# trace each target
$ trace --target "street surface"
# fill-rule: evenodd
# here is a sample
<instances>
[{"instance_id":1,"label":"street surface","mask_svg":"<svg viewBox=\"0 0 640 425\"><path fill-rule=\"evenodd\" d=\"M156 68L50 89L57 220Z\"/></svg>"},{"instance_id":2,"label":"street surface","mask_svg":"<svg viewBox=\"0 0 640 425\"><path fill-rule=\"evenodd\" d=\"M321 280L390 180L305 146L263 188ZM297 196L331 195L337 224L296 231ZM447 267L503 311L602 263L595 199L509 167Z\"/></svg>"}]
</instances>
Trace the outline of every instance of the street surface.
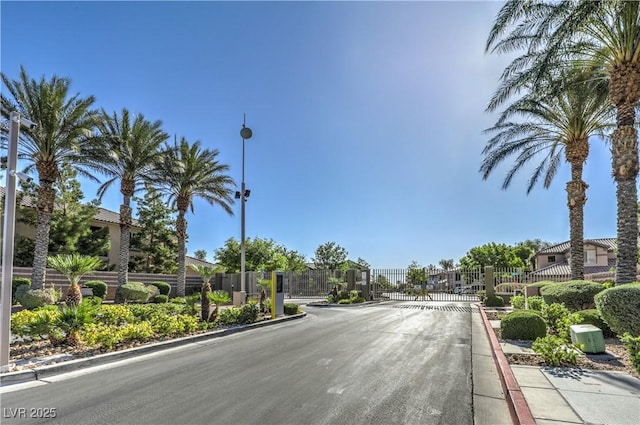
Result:
<instances>
[{"instance_id":1,"label":"street surface","mask_svg":"<svg viewBox=\"0 0 640 425\"><path fill-rule=\"evenodd\" d=\"M390 302L376 305L341 308L305 307L308 317L194 344L111 366L49 378L47 383L32 384L1 394L2 424L75 424L80 425L105 424L244 424L355 424L378 425L401 424L472 424L471 339L471 308L465 303Z\"/></svg>"}]
</instances>

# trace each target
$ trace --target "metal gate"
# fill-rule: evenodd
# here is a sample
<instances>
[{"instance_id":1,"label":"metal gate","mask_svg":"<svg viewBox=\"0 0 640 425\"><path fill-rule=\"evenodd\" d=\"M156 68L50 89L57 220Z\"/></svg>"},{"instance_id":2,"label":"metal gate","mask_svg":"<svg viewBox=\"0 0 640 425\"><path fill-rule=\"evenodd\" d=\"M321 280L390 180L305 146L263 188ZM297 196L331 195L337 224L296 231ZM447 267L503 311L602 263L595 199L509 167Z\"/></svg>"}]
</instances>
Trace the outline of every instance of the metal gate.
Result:
<instances>
[{"instance_id":1,"label":"metal gate","mask_svg":"<svg viewBox=\"0 0 640 425\"><path fill-rule=\"evenodd\" d=\"M370 273L370 283L371 293L374 299L383 300L422 301L458 301L467 302L480 300L479 294L485 289L484 282L484 274L481 269L471 270L455 270L417 268L413 269L372 269Z\"/></svg>"}]
</instances>

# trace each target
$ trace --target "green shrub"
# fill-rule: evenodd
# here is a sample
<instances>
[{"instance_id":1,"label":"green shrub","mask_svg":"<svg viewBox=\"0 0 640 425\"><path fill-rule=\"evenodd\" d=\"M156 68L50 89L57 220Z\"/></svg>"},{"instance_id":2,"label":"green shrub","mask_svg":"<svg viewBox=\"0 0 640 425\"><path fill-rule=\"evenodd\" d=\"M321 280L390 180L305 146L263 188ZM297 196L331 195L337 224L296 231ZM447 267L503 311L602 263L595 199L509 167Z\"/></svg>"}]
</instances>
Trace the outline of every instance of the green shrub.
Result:
<instances>
[{"instance_id":1,"label":"green shrub","mask_svg":"<svg viewBox=\"0 0 640 425\"><path fill-rule=\"evenodd\" d=\"M567 344L563 338L557 336L549 335L549 336L537 338L532 345L532 349L541 356L548 366L573 365L577 364L577 356L578 352L576 347L570 344Z\"/></svg>"},{"instance_id":2,"label":"green shrub","mask_svg":"<svg viewBox=\"0 0 640 425\"><path fill-rule=\"evenodd\" d=\"M527 340L535 340L536 338L546 336L546 325L544 320L538 313L525 310L516 310L504 316L501 321L501 335L504 339Z\"/></svg>"},{"instance_id":3,"label":"green shrub","mask_svg":"<svg viewBox=\"0 0 640 425\"><path fill-rule=\"evenodd\" d=\"M339 291L338 292L338 298L337 296L338 301L341 300L348 300L350 299L350 295L349 291L345 290L341 290Z\"/></svg>"},{"instance_id":4,"label":"green shrub","mask_svg":"<svg viewBox=\"0 0 640 425\"><path fill-rule=\"evenodd\" d=\"M512 293L517 290L521 290L524 286L524 284L516 282L511 282L507 283L502 283L495 286L494 291L497 292L508 293Z\"/></svg>"},{"instance_id":5,"label":"green shrub","mask_svg":"<svg viewBox=\"0 0 640 425\"><path fill-rule=\"evenodd\" d=\"M293 315L298 314L299 308L298 304L292 303L285 303L284 306L284 314L287 315Z\"/></svg>"},{"instance_id":6,"label":"green shrub","mask_svg":"<svg viewBox=\"0 0 640 425\"><path fill-rule=\"evenodd\" d=\"M161 294L154 296L154 303L168 303L169 297L168 299L168 295Z\"/></svg>"},{"instance_id":7,"label":"green shrub","mask_svg":"<svg viewBox=\"0 0 640 425\"><path fill-rule=\"evenodd\" d=\"M622 335L627 332L633 336L640 336L640 282L631 283L620 285L607 289L596 295L595 299L596 307L602 318L609 326L614 333L618 335Z\"/></svg>"},{"instance_id":8,"label":"green shrub","mask_svg":"<svg viewBox=\"0 0 640 425\"><path fill-rule=\"evenodd\" d=\"M590 309L577 312L575 313L582 318L581 324L589 324L593 325L602 330L604 338L611 338L615 337L615 335L610 328L604 321L600 315L597 309Z\"/></svg>"},{"instance_id":9,"label":"green shrub","mask_svg":"<svg viewBox=\"0 0 640 425\"><path fill-rule=\"evenodd\" d=\"M250 302L250 303L242 305L240 308L240 313L238 316L238 324L248 324L256 322L259 316L260 311L258 304L254 302Z\"/></svg>"},{"instance_id":10,"label":"green shrub","mask_svg":"<svg viewBox=\"0 0 640 425\"><path fill-rule=\"evenodd\" d=\"M238 317L240 312L238 307L228 307L230 308L225 308L220 311L215 322L221 325L234 325L238 323Z\"/></svg>"},{"instance_id":11,"label":"green shrub","mask_svg":"<svg viewBox=\"0 0 640 425\"><path fill-rule=\"evenodd\" d=\"M92 281L84 282L84 286L91 288L92 290L93 295L102 299L104 299L107 293L108 289L107 284L102 281L96 280Z\"/></svg>"},{"instance_id":12,"label":"green shrub","mask_svg":"<svg viewBox=\"0 0 640 425\"><path fill-rule=\"evenodd\" d=\"M338 304L350 304L352 303L351 299L340 299L338 302Z\"/></svg>"},{"instance_id":13,"label":"green shrub","mask_svg":"<svg viewBox=\"0 0 640 425\"><path fill-rule=\"evenodd\" d=\"M249 324L257 321L259 314L259 307L257 303L252 302L238 307L230 307L222 309L218 315L217 322L222 325Z\"/></svg>"},{"instance_id":14,"label":"green shrub","mask_svg":"<svg viewBox=\"0 0 640 425\"><path fill-rule=\"evenodd\" d=\"M525 285L525 286L530 287L534 287L538 288L538 291L542 290L540 289L550 284L554 284L557 282L551 281L541 281L539 282L533 283Z\"/></svg>"},{"instance_id":15,"label":"green shrub","mask_svg":"<svg viewBox=\"0 0 640 425\"><path fill-rule=\"evenodd\" d=\"M22 337L26 337L37 340L44 336L48 335L50 330L50 326L42 326L47 323L53 323L59 314L59 311L57 307L47 307L36 310L26 310L26 309L11 315L11 333Z\"/></svg>"},{"instance_id":16,"label":"green shrub","mask_svg":"<svg viewBox=\"0 0 640 425\"><path fill-rule=\"evenodd\" d=\"M39 289L35 290L29 289L29 286L25 285L20 285L16 291L16 299L21 305L27 309L35 309L47 305L51 305L57 303L61 296L59 291L52 288L46 289Z\"/></svg>"},{"instance_id":17,"label":"green shrub","mask_svg":"<svg viewBox=\"0 0 640 425\"><path fill-rule=\"evenodd\" d=\"M607 289L611 288L615 286L615 282L611 281L606 281L601 283L605 289Z\"/></svg>"},{"instance_id":18,"label":"green shrub","mask_svg":"<svg viewBox=\"0 0 640 425\"><path fill-rule=\"evenodd\" d=\"M101 306L96 312L94 318L94 322L106 325L111 325L120 326L128 323L132 323L136 322L136 318L134 314L131 310L131 306L125 305L111 305L107 304Z\"/></svg>"},{"instance_id":19,"label":"green shrub","mask_svg":"<svg viewBox=\"0 0 640 425\"><path fill-rule=\"evenodd\" d=\"M158 287L152 284L147 284L149 285L145 285L145 287L149 293L149 299L153 298L155 295L159 295L160 293Z\"/></svg>"},{"instance_id":20,"label":"green shrub","mask_svg":"<svg viewBox=\"0 0 640 425\"><path fill-rule=\"evenodd\" d=\"M484 299L484 302L485 306L492 307L501 307L504 305L504 301L503 297L495 295L491 296L489 296Z\"/></svg>"},{"instance_id":21,"label":"green shrub","mask_svg":"<svg viewBox=\"0 0 640 425\"><path fill-rule=\"evenodd\" d=\"M186 300L182 297L175 297L170 300L170 303L179 304L186 304Z\"/></svg>"},{"instance_id":22,"label":"green shrub","mask_svg":"<svg viewBox=\"0 0 640 425\"><path fill-rule=\"evenodd\" d=\"M529 310L533 310L541 312L543 307L545 304L543 297L539 296L531 296L527 297L527 306Z\"/></svg>"},{"instance_id":23,"label":"green shrub","mask_svg":"<svg viewBox=\"0 0 640 425\"><path fill-rule=\"evenodd\" d=\"M594 296L598 293L604 290L603 284L579 280L562 282L546 285L539 290L541 294L547 304L559 303L564 304L570 311L576 311L594 308Z\"/></svg>"},{"instance_id":24,"label":"green shrub","mask_svg":"<svg viewBox=\"0 0 640 425\"><path fill-rule=\"evenodd\" d=\"M511 304L514 309L520 309L518 310L524 309L524 305L525 301L524 295L515 295L510 297L510 302Z\"/></svg>"},{"instance_id":25,"label":"green shrub","mask_svg":"<svg viewBox=\"0 0 640 425\"><path fill-rule=\"evenodd\" d=\"M635 337L629 334L630 333L625 333L621 338L621 339L627 350L629 354L630 360L635 370L640 374L640 336Z\"/></svg>"},{"instance_id":26,"label":"green shrub","mask_svg":"<svg viewBox=\"0 0 640 425\"><path fill-rule=\"evenodd\" d=\"M581 323L581 317L576 313L571 313L563 304L557 303L553 303L549 305L544 304L541 313L551 333L561 338L565 341L570 341L570 326L572 325Z\"/></svg>"},{"instance_id":27,"label":"green shrub","mask_svg":"<svg viewBox=\"0 0 640 425\"><path fill-rule=\"evenodd\" d=\"M531 310L541 311L544 303L544 299L540 296L530 296L526 298L526 307ZM516 309L525 309L525 299L524 295L515 295L510 298L511 305Z\"/></svg>"},{"instance_id":28,"label":"green shrub","mask_svg":"<svg viewBox=\"0 0 640 425\"><path fill-rule=\"evenodd\" d=\"M171 286L169 283L160 281L151 282L153 286L157 287L161 295L164 295L169 296L171 291Z\"/></svg>"},{"instance_id":29,"label":"green shrub","mask_svg":"<svg viewBox=\"0 0 640 425\"><path fill-rule=\"evenodd\" d=\"M125 302L129 301L136 302L147 302L150 296L150 292L144 284L140 282L129 282L119 287L120 295Z\"/></svg>"},{"instance_id":30,"label":"green shrub","mask_svg":"<svg viewBox=\"0 0 640 425\"><path fill-rule=\"evenodd\" d=\"M12 303L15 304L17 300L16 297L16 292L17 288L23 285L25 285L29 287L26 289L30 289L31 285L31 281L29 278L19 277L13 277L12 282Z\"/></svg>"}]
</instances>

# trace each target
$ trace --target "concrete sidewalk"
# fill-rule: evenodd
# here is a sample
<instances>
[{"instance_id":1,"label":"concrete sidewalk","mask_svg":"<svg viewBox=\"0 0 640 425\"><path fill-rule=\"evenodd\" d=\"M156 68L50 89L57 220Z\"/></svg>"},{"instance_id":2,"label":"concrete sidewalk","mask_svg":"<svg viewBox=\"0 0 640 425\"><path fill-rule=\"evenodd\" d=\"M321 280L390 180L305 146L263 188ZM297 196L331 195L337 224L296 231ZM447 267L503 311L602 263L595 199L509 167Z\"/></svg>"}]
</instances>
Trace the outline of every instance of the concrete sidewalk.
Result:
<instances>
[{"instance_id":1,"label":"concrete sidewalk","mask_svg":"<svg viewBox=\"0 0 640 425\"><path fill-rule=\"evenodd\" d=\"M545 425L573 424L606 425L640 425L640 380L627 373L617 372L588 370L573 368L561 368L509 365L503 353L514 353L525 354L532 351L526 347L498 342L490 322L481 307L480 311L486 332L489 337L499 373L511 388L505 392L507 402L513 414L514 423ZM525 405L516 406L523 401L519 397L525 401Z\"/></svg>"}]
</instances>

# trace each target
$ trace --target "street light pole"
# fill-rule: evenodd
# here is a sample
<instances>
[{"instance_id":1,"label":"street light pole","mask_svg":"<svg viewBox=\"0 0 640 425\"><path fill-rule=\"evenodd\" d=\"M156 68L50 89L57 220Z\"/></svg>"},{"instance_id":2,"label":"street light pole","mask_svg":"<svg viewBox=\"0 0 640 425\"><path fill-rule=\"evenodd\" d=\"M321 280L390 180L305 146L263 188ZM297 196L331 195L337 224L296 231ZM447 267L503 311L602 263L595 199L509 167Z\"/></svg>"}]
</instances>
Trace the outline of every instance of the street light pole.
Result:
<instances>
[{"instance_id":1,"label":"street light pole","mask_svg":"<svg viewBox=\"0 0 640 425\"><path fill-rule=\"evenodd\" d=\"M250 191L246 190L245 181L245 141L252 137L252 130L246 126L246 114L243 120L242 130L241 128L240 134L242 138L242 177L240 198L241 200L241 281L240 304L245 304L246 300L246 278L245 274L246 270L245 259L246 252L245 243L245 206L247 198L249 197ZM236 193L236 198L238 198L238 193Z\"/></svg>"},{"instance_id":2,"label":"street light pole","mask_svg":"<svg viewBox=\"0 0 640 425\"><path fill-rule=\"evenodd\" d=\"M16 171L17 163L17 153L20 123L20 116L17 112L11 111L9 119L9 141L7 155L5 202L2 261L2 274L0 302L0 370L5 370L9 368L11 304L11 293L13 269L14 238L15 232L16 187L17 177Z\"/></svg>"}]
</instances>

